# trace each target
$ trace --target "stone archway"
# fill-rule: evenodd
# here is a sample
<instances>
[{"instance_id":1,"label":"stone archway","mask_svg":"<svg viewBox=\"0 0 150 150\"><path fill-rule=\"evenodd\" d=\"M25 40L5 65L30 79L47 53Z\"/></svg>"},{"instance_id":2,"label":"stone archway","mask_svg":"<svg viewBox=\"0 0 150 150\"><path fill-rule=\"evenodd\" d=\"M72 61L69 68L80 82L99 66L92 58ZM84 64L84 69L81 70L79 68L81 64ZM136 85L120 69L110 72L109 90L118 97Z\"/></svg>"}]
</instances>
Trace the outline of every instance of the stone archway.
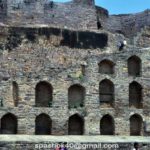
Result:
<instances>
[{"instance_id":1,"label":"stone archway","mask_svg":"<svg viewBox=\"0 0 150 150\"><path fill-rule=\"evenodd\" d=\"M100 62L99 65L99 73L104 74L113 74L114 72L114 63L112 61L108 60L104 60Z\"/></svg>"},{"instance_id":2,"label":"stone archway","mask_svg":"<svg viewBox=\"0 0 150 150\"><path fill-rule=\"evenodd\" d=\"M5 115L1 118L1 133L4 134L17 134L17 125L18 127L17 121L17 117L14 115L10 113L9 113Z\"/></svg>"},{"instance_id":3,"label":"stone archway","mask_svg":"<svg viewBox=\"0 0 150 150\"><path fill-rule=\"evenodd\" d=\"M35 134L38 135L50 135L51 134L52 122L49 116L45 114L40 114L40 115L36 117L35 124Z\"/></svg>"},{"instance_id":4,"label":"stone archway","mask_svg":"<svg viewBox=\"0 0 150 150\"><path fill-rule=\"evenodd\" d=\"M83 107L84 103L85 95L85 88L83 86L76 84L74 85L72 85L68 90L68 103L70 104L68 104L70 108Z\"/></svg>"},{"instance_id":5,"label":"stone archway","mask_svg":"<svg viewBox=\"0 0 150 150\"><path fill-rule=\"evenodd\" d=\"M68 134L71 135L83 135L84 133L84 120L77 114L74 115L69 118L68 127Z\"/></svg>"},{"instance_id":6,"label":"stone archway","mask_svg":"<svg viewBox=\"0 0 150 150\"><path fill-rule=\"evenodd\" d=\"M130 135L133 136L140 136L142 133L142 127L143 129L142 121L142 117L136 114L135 114L131 116L130 119Z\"/></svg>"},{"instance_id":7,"label":"stone archway","mask_svg":"<svg viewBox=\"0 0 150 150\"><path fill-rule=\"evenodd\" d=\"M131 56L128 60L128 74L132 76L140 76L141 74L141 59L139 57L135 56Z\"/></svg>"},{"instance_id":8,"label":"stone archway","mask_svg":"<svg viewBox=\"0 0 150 150\"><path fill-rule=\"evenodd\" d=\"M100 104L109 104L111 106L115 105L114 104L114 85L110 80L106 79L105 79L101 81L99 85L99 94Z\"/></svg>"},{"instance_id":9,"label":"stone archway","mask_svg":"<svg viewBox=\"0 0 150 150\"><path fill-rule=\"evenodd\" d=\"M110 115L107 115L103 116L100 122L100 131L101 135L114 135L114 120Z\"/></svg>"},{"instance_id":10,"label":"stone archway","mask_svg":"<svg viewBox=\"0 0 150 150\"><path fill-rule=\"evenodd\" d=\"M53 93L53 89L51 85L51 84L48 83L44 81L40 82L39 82L36 87L36 99L35 101L36 107L50 107L50 104L51 106L53 95L52 97Z\"/></svg>"}]
</instances>

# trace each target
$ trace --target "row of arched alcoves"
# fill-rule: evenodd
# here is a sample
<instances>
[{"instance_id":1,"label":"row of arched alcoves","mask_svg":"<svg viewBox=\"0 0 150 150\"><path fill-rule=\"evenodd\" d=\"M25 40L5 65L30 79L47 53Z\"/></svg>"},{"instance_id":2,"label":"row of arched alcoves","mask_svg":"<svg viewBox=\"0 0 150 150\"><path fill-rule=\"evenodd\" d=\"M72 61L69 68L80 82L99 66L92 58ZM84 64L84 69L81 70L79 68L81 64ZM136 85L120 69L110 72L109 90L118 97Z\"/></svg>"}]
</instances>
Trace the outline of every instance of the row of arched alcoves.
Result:
<instances>
[{"instance_id":1,"label":"row of arched alcoves","mask_svg":"<svg viewBox=\"0 0 150 150\"><path fill-rule=\"evenodd\" d=\"M38 107L51 107L53 100L53 88L51 84L45 81L41 81L36 85L35 92L35 106ZM99 100L101 104L104 103L105 103L109 104L113 106L115 102L115 88L113 82L107 79L103 79L99 84ZM73 84L75 85L70 86L68 90L68 106L71 107L83 107L86 93L86 89L82 86L78 84ZM133 106L136 108L142 108L142 87L138 82L134 81L133 82L129 84L129 106ZM16 82L13 82L13 93L14 105L16 106L18 105L19 97L19 90L18 86Z\"/></svg>"},{"instance_id":2,"label":"row of arched alcoves","mask_svg":"<svg viewBox=\"0 0 150 150\"><path fill-rule=\"evenodd\" d=\"M40 107L50 107L52 106L53 96L53 89L52 85L45 81L41 81L36 85L35 92L35 97L36 95L35 102L35 106ZM113 82L107 79L103 79L99 84L99 97L100 103L107 103L111 105L109 106L114 106L115 94L114 95L115 90ZM78 84L76 84L71 86L68 90L68 103L69 107L76 107L81 106L81 108L84 104L84 102L86 91L84 87ZM138 82L134 81L129 85L129 106L133 106L137 108L142 108L142 87ZM133 55L135 56L131 56L128 60L128 71L129 75L131 75L136 76L141 75L141 59L137 56ZM105 59L99 63L99 72L101 73L110 74L114 73L114 64L112 61L108 60ZM13 82L13 92L14 106L18 106L19 98L19 88L17 82Z\"/></svg>"},{"instance_id":3,"label":"row of arched alcoves","mask_svg":"<svg viewBox=\"0 0 150 150\"><path fill-rule=\"evenodd\" d=\"M35 120L35 134L38 135L51 135L52 131L52 121L50 117L46 114L43 113L43 114L38 115ZM16 116L10 113L8 113L1 118L1 134L17 134L18 127L18 123L17 118ZM84 118L77 114L75 114L68 118L68 134L71 135L83 135L84 133ZM115 135L115 122L112 116L108 114L106 115L104 115L100 121L100 134L103 135ZM136 136L141 135L142 135L143 129L143 121L141 116L137 114L135 114L130 117L130 135Z\"/></svg>"},{"instance_id":4,"label":"row of arched alcoves","mask_svg":"<svg viewBox=\"0 0 150 150\"><path fill-rule=\"evenodd\" d=\"M142 67L141 60L138 56L134 55L135 56L131 56L127 61L128 74L131 76L139 76L141 75L141 71ZM102 60L98 65L99 65L99 73L106 74L114 74L115 71L114 66L115 68L115 63L113 61L106 59Z\"/></svg>"}]
</instances>

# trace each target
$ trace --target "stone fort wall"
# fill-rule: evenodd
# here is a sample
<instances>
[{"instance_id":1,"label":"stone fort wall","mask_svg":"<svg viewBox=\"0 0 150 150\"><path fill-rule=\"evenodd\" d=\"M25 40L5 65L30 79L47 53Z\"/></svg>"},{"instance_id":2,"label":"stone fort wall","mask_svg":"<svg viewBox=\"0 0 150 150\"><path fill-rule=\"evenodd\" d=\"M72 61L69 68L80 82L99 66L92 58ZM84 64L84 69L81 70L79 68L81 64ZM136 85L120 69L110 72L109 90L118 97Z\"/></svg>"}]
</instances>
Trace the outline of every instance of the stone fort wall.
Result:
<instances>
[{"instance_id":1,"label":"stone fort wall","mask_svg":"<svg viewBox=\"0 0 150 150\"><path fill-rule=\"evenodd\" d=\"M142 31L135 34L130 34L127 29L123 30L124 28L121 22L121 18L126 19L126 16L109 16L107 10L95 7L93 1L75 1L64 4L54 3L52 7L50 3L43 1L0 1L1 22L0 31L0 64L1 68L0 73L0 97L1 107L0 106L1 130L1 134L29 134L76 135L133 135L150 136L150 122L149 118L150 114L149 89L149 55L150 51L149 46L149 14L146 16L147 20L142 22L135 22L139 25L136 31ZM119 51L117 43L125 38L129 44L121 51ZM102 23L102 27L99 31L97 27L97 17ZM119 32L114 28L117 23ZM128 22L126 27L131 26ZM111 29L107 27L112 24ZM145 27L141 26L145 23ZM123 35L120 31L124 31Z\"/></svg>"},{"instance_id":2,"label":"stone fort wall","mask_svg":"<svg viewBox=\"0 0 150 150\"><path fill-rule=\"evenodd\" d=\"M141 120L142 126L139 134L144 136L149 135L149 117L150 113L149 108L150 107L149 100L149 48L137 48L130 46L122 51L118 51L118 47L115 45L111 45L111 40L116 41L118 37L106 32L89 32L85 31L77 32L78 36L83 35L93 35L93 43L86 43L90 36L86 36L88 39L81 40L70 47L70 43L68 40L63 46L63 40L67 36L58 36L52 32L56 29L50 28L36 28L36 31L41 31L34 34L34 38L25 35L28 29L31 33L35 32L35 28L1 27L1 47L5 48L1 50L1 87L0 89L2 104L0 116L2 121L5 114L12 113L17 119L17 134L35 134L36 118L41 114L47 114L51 119L51 134L56 135L67 135L69 131L68 126L69 117L78 114L84 123L82 135L98 135L104 131L100 128L102 119L104 116L112 118L112 126L114 135L130 135L131 131L130 126L130 120L133 115L137 115ZM37 100L36 93L38 83L42 83L43 81L51 85L52 90L50 94L53 97L48 101L52 101L52 104L43 105L42 99L46 99L43 94L38 102ZM136 104L130 105L129 98L129 85L133 82L141 86L141 98L137 97L138 100ZM140 73L135 75L129 73L128 61L131 56L138 57L140 60L141 66ZM69 106L69 88L74 85L80 85L75 87L75 95L79 95L79 103L83 102L81 106L76 104ZM108 60L114 63L113 67L114 69L112 73L108 72L99 71L99 63L104 60ZM114 87L113 94L112 91L101 93L100 88L100 83L106 79ZM84 97L82 97L82 101L80 101L81 94L77 89L82 86L81 90L84 89ZM104 84L104 88L109 88L108 84ZM18 38L21 39L16 45L15 43ZM100 96L101 94L106 96L106 99ZM44 32L45 30L49 30L49 34ZM97 38L94 37L99 37L99 42L97 43ZM78 100L74 95L72 98ZM58 29L58 31L63 32L63 30ZM73 31L65 30L69 33ZM19 34L13 34L13 31ZM135 70L139 68L131 68ZM40 103L38 107L36 103ZM78 127L82 127L80 123ZM41 90L47 85L43 86Z\"/></svg>"}]
</instances>

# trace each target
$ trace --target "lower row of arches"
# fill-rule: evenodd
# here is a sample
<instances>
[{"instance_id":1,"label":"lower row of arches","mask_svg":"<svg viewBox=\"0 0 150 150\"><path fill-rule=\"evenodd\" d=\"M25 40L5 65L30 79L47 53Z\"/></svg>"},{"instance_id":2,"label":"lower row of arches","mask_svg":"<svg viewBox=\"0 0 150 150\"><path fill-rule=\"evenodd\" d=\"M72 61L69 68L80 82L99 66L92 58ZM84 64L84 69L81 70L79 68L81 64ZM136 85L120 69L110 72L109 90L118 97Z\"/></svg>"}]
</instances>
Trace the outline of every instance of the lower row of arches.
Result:
<instances>
[{"instance_id":1,"label":"lower row of arches","mask_svg":"<svg viewBox=\"0 0 150 150\"><path fill-rule=\"evenodd\" d=\"M52 131L52 121L50 117L46 114L41 114L35 118L35 134L38 135L51 135ZM8 113L1 118L1 134L17 134L18 123L17 118L16 116L10 113ZM83 135L84 133L84 119L77 114L76 114L72 116L71 116L68 121L68 134L71 135ZM103 135L115 135L115 123L113 117L109 115L104 115L100 121L100 134ZM130 117L130 135L137 136L142 134L143 125L143 121L141 116L137 114L135 114Z\"/></svg>"}]
</instances>

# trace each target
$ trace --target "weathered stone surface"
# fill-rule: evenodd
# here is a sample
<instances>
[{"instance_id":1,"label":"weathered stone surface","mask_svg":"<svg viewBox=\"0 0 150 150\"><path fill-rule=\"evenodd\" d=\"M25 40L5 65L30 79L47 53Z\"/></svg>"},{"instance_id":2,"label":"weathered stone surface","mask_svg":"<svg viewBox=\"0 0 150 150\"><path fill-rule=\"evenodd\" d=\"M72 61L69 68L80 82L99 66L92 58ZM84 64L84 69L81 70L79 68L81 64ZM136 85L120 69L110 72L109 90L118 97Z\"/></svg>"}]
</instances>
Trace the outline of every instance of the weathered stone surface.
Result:
<instances>
[{"instance_id":1,"label":"weathered stone surface","mask_svg":"<svg viewBox=\"0 0 150 150\"><path fill-rule=\"evenodd\" d=\"M146 132L150 132L150 122L148 120L147 122L146 120L145 125Z\"/></svg>"},{"instance_id":2,"label":"weathered stone surface","mask_svg":"<svg viewBox=\"0 0 150 150\"><path fill-rule=\"evenodd\" d=\"M8 114L17 120L17 134L26 134L31 135L35 134L36 121L36 117L41 114L45 114L52 120L51 134L54 135L54 140L57 139L56 135L62 135L66 138L64 135L68 135L69 122L69 118L76 114L82 118L84 123L83 128L83 134L86 135L84 143L94 139L96 143L99 138L87 136L91 135L98 135L102 134L100 121L105 115L112 119L111 123L114 125L113 134L117 136L121 135L128 136L124 139L118 137L121 142L127 142L127 150L130 142L134 142L135 138L127 140L131 133L130 125L132 116L138 116L138 122L134 125L141 123L139 137L136 141L143 143L148 141L143 141L143 139L150 140L145 137L150 135L149 129L150 113L150 60L149 25L150 21L149 10L137 14L127 15L117 15L109 16L107 10L93 5L93 1L75 1L67 3L54 3L53 8L51 3L45 3L45 1L36 0L28 1L17 0L17 1L7 0L9 1L1 1L0 6L1 13L3 8L5 13L0 14L0 107L0 116L1 121L5 115ZM41 107L37 107L36 101L37 95L37 84L43 81L52 86L51 87L50 99L45 102ZM81 85L84 90L82 97L85 101L70 108L68 100L68 90L73 85ZM140 105L129 105L130 89L130 84L137 82L139 86L141 95L135 97L140 99ZM112 63L113 70L111 74L99 71L99 63L105 60ZM139 68L132 68L140 71L135 73L135 76L130 75L128 71L129 59L133 56L139 59L139 66L136 59L134 66L138 66ZM103 93L99 90L100 83L105 80L110 81L112 90L107 90L108 86L104 87ZM106 102L102 103L100 93L113 98L113 106ZM126 39L127 44L123 49L119 51L118 43L124 39ZM97 18L102 24L102 28L97 31ZM34 147L26 142L20 146L27 148L29 146ZM9 145L6 144L6 149L9 149ZM14 81L16 84L15 88L13 85ZM1 3L5 4L1 8ZM132 97L134 98L133 93L131 92ZM105 93L106 90L110 93Z\"/></svg>"}]
</instances>

